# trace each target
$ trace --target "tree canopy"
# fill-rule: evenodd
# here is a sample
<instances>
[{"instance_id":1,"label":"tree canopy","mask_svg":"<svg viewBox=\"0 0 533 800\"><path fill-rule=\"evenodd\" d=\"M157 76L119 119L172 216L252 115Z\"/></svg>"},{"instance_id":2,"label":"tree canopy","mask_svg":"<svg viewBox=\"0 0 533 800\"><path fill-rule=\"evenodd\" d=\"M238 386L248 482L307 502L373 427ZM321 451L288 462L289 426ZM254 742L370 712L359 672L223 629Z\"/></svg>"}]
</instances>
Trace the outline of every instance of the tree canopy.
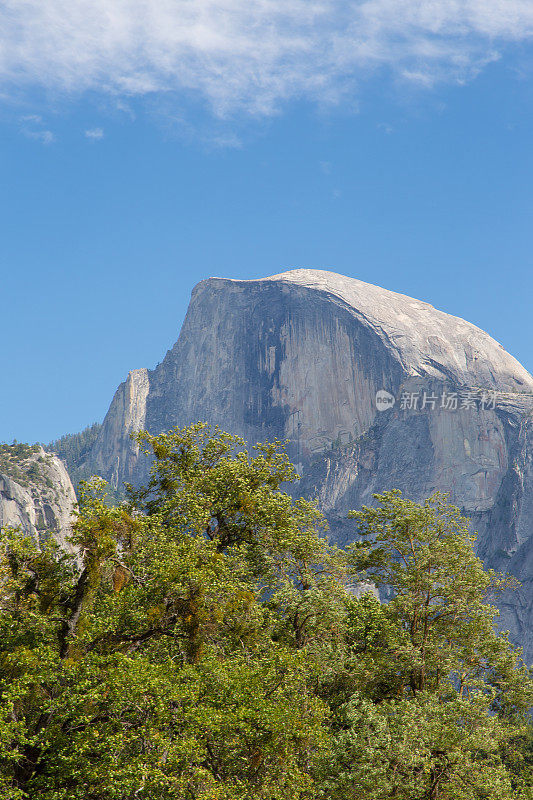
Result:
<instances>
[{"instance_id":1,"label":"tree canopy","mask_svg":"<svg viewBox=\"0 0 533 800\"><path fill-rule=\"evenodd\" d=\"M240 800L504 800L533 798L528 717L533 691L530 672L504 634L496 632L493 595L509 584L504 577L486 571L475 555L466 520L438 494L419 505L392 491L376 497L376 506L353 512L355 546L343 552L327 541L327 524L314 503L291 497L284 489L298 478L279 441L250 447L240 438L201 423L156 436L141 432L137 440L154 459L148 486L129 490L127 502L109 506L104 482L96 478L81 486L73 539L78 555L66 555L50 540L39 547L16 531L2 531L0 555L0 797L12 800ZM369 593L359 597L353 586L364 579L384 588L386 603Z\"/></svg>"}]
</instances>

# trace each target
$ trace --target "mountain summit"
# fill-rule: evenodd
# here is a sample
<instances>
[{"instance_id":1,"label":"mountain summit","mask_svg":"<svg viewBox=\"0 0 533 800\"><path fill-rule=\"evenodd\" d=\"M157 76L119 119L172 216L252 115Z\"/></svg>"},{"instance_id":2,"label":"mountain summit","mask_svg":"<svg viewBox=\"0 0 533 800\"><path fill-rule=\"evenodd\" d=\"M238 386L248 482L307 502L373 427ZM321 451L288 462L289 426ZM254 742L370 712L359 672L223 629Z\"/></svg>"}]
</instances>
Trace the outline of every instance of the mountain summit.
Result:
<instances>
[{"instance_id":1,"label":"mountain summit","mask_svg":"<svg viewBox=\"0 0 533 800\"><path fill-rule=\"evenodd\" d=\"M514 573L522 582L521 590L506 595L501 603L502 623L533 661L533 448L532 439L533 377L489 335L477 327L421 301L328 271L297 269L259 280L208 279L196 285L178 340L155 370L134 369L116 392L97 439L87 457L85 467L105 476L116 488L125 480L138 484L146 478L148 465L128 435L141 427L155 433L204 419L252 442L276 437L289 440L288 451L303 477L298 491L318 498L329 519L333 537L343 544L353 537L353 524L346 520L347 510L372 502L372 492L396 488L418 501L437 489L449 493L450 500L461 507L479 533L478 552L489 566Z\"/></svg>"}]
</instances>

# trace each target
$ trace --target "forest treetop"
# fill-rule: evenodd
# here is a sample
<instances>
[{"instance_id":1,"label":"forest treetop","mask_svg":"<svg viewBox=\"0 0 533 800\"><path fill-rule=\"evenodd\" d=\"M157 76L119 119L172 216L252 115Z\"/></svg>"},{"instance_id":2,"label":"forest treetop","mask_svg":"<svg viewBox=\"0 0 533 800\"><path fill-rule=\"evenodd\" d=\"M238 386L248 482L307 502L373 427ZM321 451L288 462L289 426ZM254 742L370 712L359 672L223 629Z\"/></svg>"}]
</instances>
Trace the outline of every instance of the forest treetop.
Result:
<instances>
[{"instance_id":1,"label":"forest treetop","mask_svg":"<svg viewBox=\"0 0 533 800\"><path fill-rule=\"evenodd\" d=\"M533 695L532 677L519 652L495 626L494 593L510 586L507 578L485 570L475 555L466 520L438 494L419 505L393 490L376 496L376 505L352 512L356 545L343 551L327 542L325 520L314 503L287 495L283 486L297 477L279 441L248 447L242 439L201 423L159 435L138 434L138 442L154 457L150 481L119 506L105 503L105 483L97 478L83 485L73 539L79 551L78 562L49 542L40 548L14 531L3 531L0 560L0 797L12 800L282 800L504 800L532 798L532 759L528 721ZM388 587L389 602L380 603L371 593L358 598L351 587L363 579Z\"/></svg>"}]
</instances>

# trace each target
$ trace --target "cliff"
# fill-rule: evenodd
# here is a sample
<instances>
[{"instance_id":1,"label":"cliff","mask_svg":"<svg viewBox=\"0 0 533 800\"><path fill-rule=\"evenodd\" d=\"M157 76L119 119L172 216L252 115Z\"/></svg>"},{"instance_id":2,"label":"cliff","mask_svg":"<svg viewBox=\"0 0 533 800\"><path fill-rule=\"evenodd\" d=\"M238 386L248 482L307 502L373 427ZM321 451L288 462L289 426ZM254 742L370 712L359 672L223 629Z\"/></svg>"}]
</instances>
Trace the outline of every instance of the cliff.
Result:
<instances>
[{"instance_id":1,"label":"cliff","mask_svg":"<svg viewBox=\"0 0 533 800\"><path fill-rule=\"evenodd\" d=\"M37 445L0 445L0 528L18 528L39 542L51 534L65 550L72 552L72 548L67 539L72 523L72 513L76 503L76 496L66 468L60 459Z\"/></svg>"},{"instance_id":2,"label":"cliff","mask_svg":"<svg viewBox=\"0 0 533 800\"><path fill-rule=\"evenodd\" d=\"M420 500L436 489L443 491L470 516L479 534L478 551L488 565L514 572L523 582L523 588L502 601L502 623L525 648L528 659L533 660L533 546L533 503L532 446L533 378L504 348L476 326L433 308L430 304L326 271L295 270L260 280L246 281L211 278L196 286L178 341L155 370L135 369L118 389L86 464L118 486L125 480L138 484L146 478L147 464L130 441L129 432L143 427L155 433L203 419L254 441L275 437L290 439L289 452L303 476L298 491L317 496L330 521L333 536L342 544L354 536L352 524L346 521L346 511L372 501L372 492L399 487L407 496Z\"/></svg>"}]
</instances>

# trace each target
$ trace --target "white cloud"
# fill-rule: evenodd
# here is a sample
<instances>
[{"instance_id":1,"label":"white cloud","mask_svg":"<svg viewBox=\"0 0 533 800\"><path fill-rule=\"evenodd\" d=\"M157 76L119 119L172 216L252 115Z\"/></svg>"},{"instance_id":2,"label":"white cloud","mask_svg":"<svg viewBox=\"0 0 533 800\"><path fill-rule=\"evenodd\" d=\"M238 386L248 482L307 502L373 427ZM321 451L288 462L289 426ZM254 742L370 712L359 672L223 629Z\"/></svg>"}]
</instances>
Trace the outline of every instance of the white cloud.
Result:
<instances>
[{"instance_id":1,"label":"white cloud","mask_svg":"<svg viewBox=\"0 0 533 800\"><path fill-rule=\"evenodd\" d=\"M0 86L5 91L38 86L63 93L100 92L111 94L121 103L125 97L177 91L204 99L219 117L241 110L257 115L274 113L285 100L304 97L323 103L340 101L371 71L386 69L400 79L429 87L442 80L465 81L476 75L486 64L498 58L501 49L533 38L533 0L111 0L4 0L0 8Z\"/></svg>"},{"instance_id":2,"label":"white cloud","mask_svg":"<svg viewBox=\"0 0 533 800\"><path fill-rule=\"evenodd\" d=\"M31 115L26 115L21 118L21 121L26 124L32 124L41 125L43 122L42 116L34 114L29 114Z\"/></svg>"},{"instance_id":3,"label":"white cloud","mask_svg":"<svg viewBox=\"0 0 533 800\"><path fill-rule=\"evenodd\" d=\"M45 145L49 145L56 141L56 137L52 131L48 130L42 130L36 131L28 130L24 130L25 135L29 138L34 139L38 141Z\"/></svg>"},{"instance_id":4,"label":"white cloud","mask_svg":"<svg viewBox=\"0 0 533 800\"><path fill-rule=\"evenodd\" d=\"M93 141L100 140L104 137L104 132L102 128L93 128L85 130L85 137Z\"/></svg>"},{"instance_id":5,"label":"white cloud","mask_svg":"<svg viewBox=\"0 0 533 800\"><path fill-rule=\"evenodd\" d=\"M31 114L20 117L20 119L22 132L29 138L39 141L45 145L49 145L56 141L56 136L52 131L45 128L45 123L41 115Z\"/></svg>"}]
</instances>

